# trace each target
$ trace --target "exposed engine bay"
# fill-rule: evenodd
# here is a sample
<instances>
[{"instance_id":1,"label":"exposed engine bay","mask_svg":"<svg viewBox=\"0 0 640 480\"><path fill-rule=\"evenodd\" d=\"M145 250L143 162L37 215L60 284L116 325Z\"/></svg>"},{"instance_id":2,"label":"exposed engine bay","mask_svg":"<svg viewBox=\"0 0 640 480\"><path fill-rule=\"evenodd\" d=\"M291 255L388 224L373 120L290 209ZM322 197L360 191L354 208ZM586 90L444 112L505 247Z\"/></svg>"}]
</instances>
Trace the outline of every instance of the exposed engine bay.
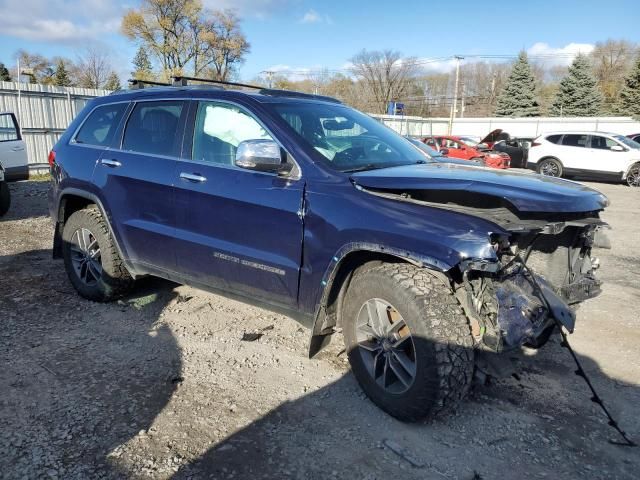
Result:
<instances>
[{"instance_id":1,"label":"exposed engine bay","mask_svg":"<svg viewBox=\"0 0 640 480\"><path fill-rule=\"evenodd\" d=\"M395 191L387 189L374 191L379 195L484 218L501 227L507 234L494 234L490 240L499 262L490 263L469 259L461 261L458 272L451 272L455 278L456 293L471 321L472 332L479 348L497 352L518 348L524 344L536 348L545 344L559 321L570 333L574 330L575 310L580 302L597 296L601 291L601 282L595 274L600 262L591 256L592 246L610 248L602 230L607 225L600 220L598 212L521 212L500 197L460 191L432 190Z\"/></svg>"}]
</instances>

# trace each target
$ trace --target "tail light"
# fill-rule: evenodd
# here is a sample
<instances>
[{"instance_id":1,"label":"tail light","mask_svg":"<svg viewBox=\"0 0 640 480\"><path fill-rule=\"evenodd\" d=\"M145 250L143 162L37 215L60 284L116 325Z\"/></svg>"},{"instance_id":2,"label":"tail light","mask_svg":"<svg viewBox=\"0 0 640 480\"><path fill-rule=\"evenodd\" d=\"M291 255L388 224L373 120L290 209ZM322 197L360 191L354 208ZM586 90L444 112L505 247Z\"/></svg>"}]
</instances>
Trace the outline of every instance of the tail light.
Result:
<instances>
[{"instance_id":1,"label":"tail light","mask_svg":"<svg viewBox=\"0 0 640 480\"><path fill-rule=\"evenodd\" d=\"M48 158L48 162L51 168L52 167L53 167L55 163L56 159L56 154L54 150L51 150L49 153Z\"/></svg>"}]
</instances>

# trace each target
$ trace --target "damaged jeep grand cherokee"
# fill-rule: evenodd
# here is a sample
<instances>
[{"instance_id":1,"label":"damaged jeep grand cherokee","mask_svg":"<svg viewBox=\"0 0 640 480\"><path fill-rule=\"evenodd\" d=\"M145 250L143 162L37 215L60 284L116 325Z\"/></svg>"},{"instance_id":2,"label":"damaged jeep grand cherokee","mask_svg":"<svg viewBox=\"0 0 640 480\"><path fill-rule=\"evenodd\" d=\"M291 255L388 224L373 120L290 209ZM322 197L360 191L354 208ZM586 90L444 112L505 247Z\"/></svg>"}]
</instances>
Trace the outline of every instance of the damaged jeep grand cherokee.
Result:
<instances>
[{"instance_id":1,"label":"damaged jeep grand cherokee","mask_svg":"<svg viewBox=\"0 0 640 480\"><path fill-rule=\"evenodd\" d=\"M55 225L54 256L63 259L70 280L81 296L96 301L109 301L127 293L137 277L153 275L205 289L289 315L311 328L310 355L316 355L336 333L342 333L352 369L362 388L378 406L399 419L413 421L445 413L464 397L479 359L525 346L540 347L561 327L573 331L576 305L601 292L591 248L604 243L599 215L609 202L600 192L566 180L433 161L411 143L368 116L329 98L275 90L214 89L201 86L168 86L117 92L90 102L57 143L49 157L53 177L49 205Z\"/></svg>"}]
</instances>

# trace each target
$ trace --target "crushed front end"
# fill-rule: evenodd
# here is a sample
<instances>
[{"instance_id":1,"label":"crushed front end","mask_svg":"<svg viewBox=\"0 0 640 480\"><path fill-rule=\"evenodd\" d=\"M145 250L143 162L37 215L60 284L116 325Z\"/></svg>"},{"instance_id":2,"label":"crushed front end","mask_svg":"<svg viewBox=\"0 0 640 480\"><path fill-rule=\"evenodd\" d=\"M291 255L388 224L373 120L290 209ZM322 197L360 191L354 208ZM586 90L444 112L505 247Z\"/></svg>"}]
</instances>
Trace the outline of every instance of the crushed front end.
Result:
<instances>
[{"instance_id":1,"label":"crushed front end","mask_svg":"<svg viewBox=\"0 0 640 480\"><path fill-rule=\"evenodd\" d=\"M498 261L492 264L479 263L471 259L461 263L461 286L457 293L471 321L473 334L480 348L498 352L517 348L524 344L536 348L546 343L558 320L568 331L573 332L575 320L575 308L580 302L597 296L601 291L601 282L595 275L599 261L591 256L591 251L594 246L608 247L602 229L605 225L596 214L565 220L546 223L538 219L530 219L538 225L524 229L522 224L507 235L496 235L491 239Z\"/></svg>"}]
</instances>

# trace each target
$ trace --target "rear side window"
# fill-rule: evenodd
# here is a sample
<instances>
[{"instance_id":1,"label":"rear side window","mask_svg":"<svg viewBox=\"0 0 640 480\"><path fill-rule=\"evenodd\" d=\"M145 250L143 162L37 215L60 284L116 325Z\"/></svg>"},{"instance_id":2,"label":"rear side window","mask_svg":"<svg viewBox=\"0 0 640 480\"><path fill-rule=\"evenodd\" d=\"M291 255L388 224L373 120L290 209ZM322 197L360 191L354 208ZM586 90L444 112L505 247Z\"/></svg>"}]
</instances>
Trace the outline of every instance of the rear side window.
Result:
<instances>
[{"instance_id":1,"label":"rear side window","mask_svg":"<svg viewBox=\"0 0 640 480\"><path fill-rule=\"evenodd\" d=\"M557 134L555 135L550 135L546 137L546 140L550 142L555 144L559 144L562 136Z\"/></svg>"},{"instance_id":2,"label":"rear side window","mask_svg":"<svg viewBox=\"0 0 640 480\"><path fill-rule=\"evenodd\" d=\"M2 114L0 117L0 142L20 140L17 127L11 114Z\"/></svg>"},{"instance_id":3,"label":"rear side window","mask_svg":"<svg viewBox=\"0 0 640 480\"><path fill-rule=\"evenodd\" d=\"M78 143L106 147L110 145L123 114L127 106L127 103L119 103L117 104L106 105L98 107L91 112L83 124L75 138L75 142Z\"/></svg>"},{"instance_id":4,"label":"rear side window","mask_svg":"<svg viewBox=\"0 0 640 480\"><path fill-rule=\"evenodd\" d=\"M161 101L157 102L142 102L137 104L131 114L127 123L122 148L129 151L166 156L178 156L179 150L177 135L180 119L184 105L184 101Z\"/></svg>"},{"instance_id":5,"label":"rear side window","mask_svg":"<svg viewBox=\"0 0 640 480\"><path fill-rule=\"evenodd\" d=\"M579 134L564 134L562 141L562 145L566 146L581 147L586 147L588 142L588 136Z\"/></svg>"}]
</instances>

